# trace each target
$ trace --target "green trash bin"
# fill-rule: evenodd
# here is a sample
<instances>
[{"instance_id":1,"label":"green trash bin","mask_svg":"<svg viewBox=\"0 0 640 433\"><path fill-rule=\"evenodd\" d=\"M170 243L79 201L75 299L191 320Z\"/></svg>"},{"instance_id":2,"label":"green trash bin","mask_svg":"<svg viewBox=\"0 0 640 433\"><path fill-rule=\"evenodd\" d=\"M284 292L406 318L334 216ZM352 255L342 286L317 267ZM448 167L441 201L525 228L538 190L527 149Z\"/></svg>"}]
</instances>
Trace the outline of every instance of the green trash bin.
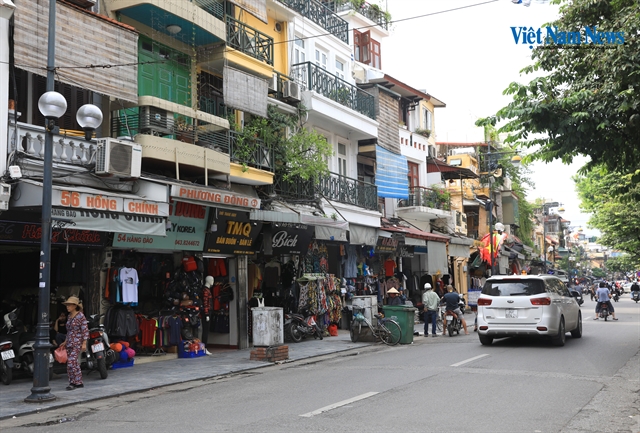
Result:
<instances>
[{"instance_id":1,"label":"green trash bin","mask_svg":"<svg viewBox=\"0 0 640 433\"><path fill-rule=\"evenodd\" d=\"M402 333L400 344L413 344L415 313L417 309L413 307L399 306L393 306L383 305L383 311L385 318L393 318L400 326Z\"/></svg>"}]
</instances>

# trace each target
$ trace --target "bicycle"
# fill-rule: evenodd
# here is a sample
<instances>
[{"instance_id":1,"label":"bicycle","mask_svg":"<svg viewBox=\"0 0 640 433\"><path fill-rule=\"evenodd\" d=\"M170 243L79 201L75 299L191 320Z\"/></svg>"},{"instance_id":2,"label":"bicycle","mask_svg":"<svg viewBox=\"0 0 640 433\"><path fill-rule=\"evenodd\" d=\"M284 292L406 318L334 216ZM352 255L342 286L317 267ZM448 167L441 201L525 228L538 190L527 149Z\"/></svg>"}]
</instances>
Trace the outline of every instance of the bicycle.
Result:
<instances>
[{"instance_id":1,"label":"bicycle","mask_svg":"<svg viewBox=\"0 0 640 433\"><path fill-rule=\"evenodd\" d=\"M386 344L390 346L398 344L402 336L402 331L400 326L397 322L390 318L386 318L379 314L374 314L374 316L377 320L375 326L363 315L364 307L353 306L353 321L351 325L350 333L351 341L355 343L359 339L363 324L369 328L374 338L379 339Z\"/></svg>"}]
</instances>

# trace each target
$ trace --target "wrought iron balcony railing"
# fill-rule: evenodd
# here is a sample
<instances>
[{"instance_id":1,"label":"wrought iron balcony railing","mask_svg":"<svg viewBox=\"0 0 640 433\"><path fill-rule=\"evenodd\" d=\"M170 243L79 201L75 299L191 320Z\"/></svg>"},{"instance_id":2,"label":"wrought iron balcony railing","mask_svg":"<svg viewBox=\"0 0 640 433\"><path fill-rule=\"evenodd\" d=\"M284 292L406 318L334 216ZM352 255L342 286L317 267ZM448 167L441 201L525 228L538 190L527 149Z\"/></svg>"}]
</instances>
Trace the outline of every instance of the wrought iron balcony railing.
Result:
<instances>
[{"instance_id":1,"label":"wrought iron balcony railing","mask_svg":"<svg viewBox=\"0 0 640 433\"><path fill-rule=\"evenodd\" d=\"M374 210L378 210L378 205L377 189L376 185L350 178L334 173L328 175L322 176L318 179L305 180L301 179L294 179L286 180L279 176L274 179L273 189L275 193L288 198L295 199L306 199L323 198L342 203L353 205L367 209Z\"/></svg>"},{"instance_id":2,"label":"wrought iron balcony railing","mask_svg":"<svg viewBox=\"0 0 640 433\"><path fill-rule=\"evenodd\" d=\"M375 120L375 101L374 96L366 92L338 77L329 73L324 69L311 62L307 62L292 65L292 75L295 81L299 83L303 88L314 91L338 103Z\"/></svg>"},{"instance_id":3,"label":"wrought iron balcony railing","mask_svg":"<svg viewBox=\"0 0 640 433\"><path fill-rule=\"evenodd\" d=\"M260 138L254 138L248 139L244 137L241 132L233 131L220 131L216 133L222 140L226 139L229 144L228 150L231 161L251 167L271 172L274 172L274 157L272 148Z\"/></svg>"},{"instance_id":4,"label":"wrought iron balcony railing","mask_svg":"<svg viewBox=\"0 0 640 433\"><path fill-rule=\"evenodd\" d=\"M226 20L227 45L267 64L273 66L274 56L274 43L273 38L227 15Z\"/></svg>"},{"instance_id":5,"label":"wrought iron balcony railing","mask_svg":"<svg viewBox=\"0 0 640 433\"><path fill-rule=\"evenodd\" d=\"M349 36L348 23L339 16L335 14L334 10L330 9L323 3L315 0L278 0L282 3L319 25L345 43L349 44Z\"/></svg>"},{"instance_id":6,"label":"wrought iron balcony railing","mask_svg":"<svg viewBox=\"0 0 640 433\"><path fill-rule=\"evenodd\" d=\"M285 83L289 81L294 81L291 77L280 73L276 71L275 73L277 77L274 88L272 88L272 84L269 85L269 89L268 91L270 96L274 97L279 100L284 100L284 95L283 91L284 89Z\"/></svg>"},{"instance_id":7,"label":"wrought iron balcony railing","mask_svg":"<svg viewBox=\"0 0 640 433\"><path fill-rule=\"evenodd\" d=\"M399 203L399 207L424 207L449 211L451 209L450 196L446 190L426 188L427 187L409 187L409 196L408 200L403 200Z\"/></svg>"},{"instance_id":8,"label":"wrought iron balcony railing","mask_svg":"<svg viewBox=\"0 0 640 433\"><path fill-rule=\"evenodd\" d=\"M362 1L362 2L346 0L325 0L324 2L327 7L335 12L348 11L352 10L368 18L386 30L388 30L390 18L389 14L381 9L378 5Z\"/></svg>"}]
</instances>

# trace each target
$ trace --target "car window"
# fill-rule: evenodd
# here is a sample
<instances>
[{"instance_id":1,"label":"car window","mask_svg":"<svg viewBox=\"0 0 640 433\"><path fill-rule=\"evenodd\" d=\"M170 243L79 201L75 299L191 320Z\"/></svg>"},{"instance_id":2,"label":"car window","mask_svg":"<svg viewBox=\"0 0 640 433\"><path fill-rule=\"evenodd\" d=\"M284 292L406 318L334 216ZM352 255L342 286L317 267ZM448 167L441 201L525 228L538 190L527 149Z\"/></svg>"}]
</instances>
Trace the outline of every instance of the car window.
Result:
<instances>
[{"instance_id":1,"label":"car window","mask_svg":"<svg viewBox=\"0 0 640 433\"><path fill-rule=\"evenodd\" d=\"M482 294L493 296L528 296L543 293L545 293L544 282L540 280L513 279L513 280L504 279L493 281L487 280L483 288Z\"/></svg>"},{"instance_id":2,"label":"car window","mask_svg":"<svg viewBox=\"0 0 640 433\"><path fill-rule=\"evenodd\" d=\"M560 281L558 283L560 287L560 292L563 296L570 297L572 296L570 290L565 283Z\"/></svg>"}]
</instances>

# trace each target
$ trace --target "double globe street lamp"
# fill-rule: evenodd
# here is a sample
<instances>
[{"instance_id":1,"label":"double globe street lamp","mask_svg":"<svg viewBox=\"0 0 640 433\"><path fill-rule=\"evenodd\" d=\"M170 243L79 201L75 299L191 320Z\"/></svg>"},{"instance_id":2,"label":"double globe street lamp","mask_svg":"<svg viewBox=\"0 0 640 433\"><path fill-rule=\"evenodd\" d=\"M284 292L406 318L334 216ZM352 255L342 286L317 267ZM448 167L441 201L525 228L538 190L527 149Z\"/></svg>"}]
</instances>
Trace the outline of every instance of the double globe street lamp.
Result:
<instances>
[{"instance_id":1,"label":"double globe street lamp","mask_svg":"<svg viewBox=\"0 0 640 433\"><path fill-rule=\"evenodd\" d=\"M23 401L37 403L56 399L55 395L50 393L49 376L50 350L52 346L49 342L50 301L51 233L51 216L53 156L53 135L59 130L55 122L66 112L67 102L61 94L54 91L55 75L55 43L56 1L52 0L49 4L48 39L46 92L41 96L38 102L38 108L45 118L44 164L43 168L42 197L41 248L40 253L38 299L38 318L34 348L34 378L31 394ZM85 132L85 139L89 140L94 130L102 124L103 117L99 107L87 103L78 110L76 118L78 123Z\"/></svg>"}]
</instances>

